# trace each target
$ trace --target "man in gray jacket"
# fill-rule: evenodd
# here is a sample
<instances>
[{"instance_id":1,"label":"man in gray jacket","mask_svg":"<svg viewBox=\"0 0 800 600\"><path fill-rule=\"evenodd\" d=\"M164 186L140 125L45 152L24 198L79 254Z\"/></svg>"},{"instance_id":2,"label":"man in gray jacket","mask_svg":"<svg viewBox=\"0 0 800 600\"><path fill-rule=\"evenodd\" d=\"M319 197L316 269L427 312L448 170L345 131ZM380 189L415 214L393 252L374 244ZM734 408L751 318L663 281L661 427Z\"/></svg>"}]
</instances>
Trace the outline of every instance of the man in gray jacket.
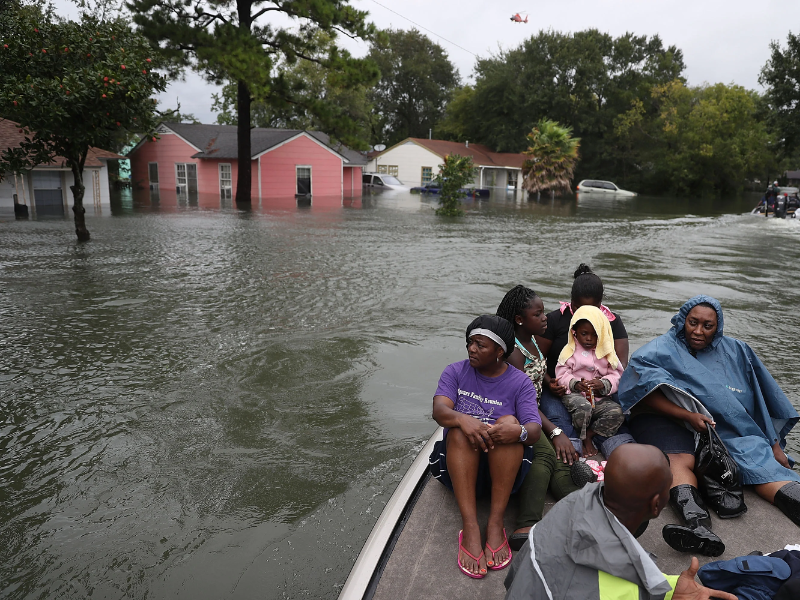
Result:
<instances>
[{"instance_id":1,"label":"man in gray jacket","mask_svg":"<svg viewBox=\"0 0 800 600\"><path fill-rule=\"evenodd\" d=\"M693 556L690 568L678 576L663 575L654 562L632 535L649 520L656 518L668 503L672 477L667 456L654 446L627 444L616 449L608 460L603 483L591 484L559 501L540 523L530 530L528 541L515 556L505 583L507 590L506 600L608 600L703 600L707 599L736 600L735 595L708 589L694 582L699 563Z\"/></svg>"}]
</instances>

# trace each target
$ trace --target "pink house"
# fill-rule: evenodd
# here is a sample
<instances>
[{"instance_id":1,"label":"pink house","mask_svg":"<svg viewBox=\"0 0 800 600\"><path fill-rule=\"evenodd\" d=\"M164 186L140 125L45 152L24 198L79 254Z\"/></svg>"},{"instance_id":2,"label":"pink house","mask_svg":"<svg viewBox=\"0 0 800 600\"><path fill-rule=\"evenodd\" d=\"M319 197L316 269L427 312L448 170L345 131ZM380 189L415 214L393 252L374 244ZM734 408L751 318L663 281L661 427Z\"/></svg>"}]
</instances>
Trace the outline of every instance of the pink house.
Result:
<instances>
[{"instance_id":1,"label":"pink house","mask_svg":"<svg viewBox=\"0 0 800 600\"><path fill-rule=\"evenodd\" d=\"M252 200L290 198L297 196L342 197L360 196L362 173L367 158L340 144L334 144L323 132L285 129L255 128L251 130L251 146ZM134 186L174 192L179 196L213 196L223 199L235 197L237 181L237 135L235 126L176 123L161 123L156 141L149 137L142 139L128 154L131 164L131 179Z\"/></svg>"}]
</instances>

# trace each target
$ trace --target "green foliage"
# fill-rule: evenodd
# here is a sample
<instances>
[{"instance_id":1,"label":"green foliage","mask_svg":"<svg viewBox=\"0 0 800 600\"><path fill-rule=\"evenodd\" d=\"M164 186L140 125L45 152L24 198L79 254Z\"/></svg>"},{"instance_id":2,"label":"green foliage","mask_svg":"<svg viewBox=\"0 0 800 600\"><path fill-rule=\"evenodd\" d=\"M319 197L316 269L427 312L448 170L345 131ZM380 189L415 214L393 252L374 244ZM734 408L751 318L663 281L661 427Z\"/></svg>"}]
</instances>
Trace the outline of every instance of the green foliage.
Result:
<instances>
[{"instance_id":1,"label":"green foliage","mask_svg":"<svg viewBox=\"0 0 800 600\"><path fill-rule=\"evenodd\" d=\"M354 149L365 150L369 148L373 110L367 98L368 86L361 84L350 87L342 87L338 85L336 74L326 69L319 62L299 61L291 66L282 64L279 68L289 88L295 90L297 102L287 103L270 103L257 100L252 103L250 109L250 124L255 127L270 127L326 131L335 140L341 141ZM218 111L217 122L221 124L237 125L237 85L228 83L219 94L213 94L212 110ZM336 118L325 120L308 107L321 100L325 101ZM333 37L320 31L319 36L325 38L327 47L333 44Z\"/></svg>"},{"instance_id":2,"label":"green foliage","mask_svg":"<svg viewBox=\"0 0 800 600\"><path fill-rule=\"evenodd\" d=\"M747 179L765 175L769 168L775 168L775 159L770 148L773 141L764 123L759 120L759 95L740 86L719 84L690 88L676 80L654 87L647 102L635 100L631 108L616 120L616 138L635 164L639 165L639 176L643 188L655 191L694 195L733 193L741 190Z\"/></svg>"},{"instance_id":3,"label":"green foliage","mask_svg":"<svg viewBox=\"0 0 800 600\"><path fill-rule=\"evenodd\" d=\"M572 128L560 126L557 122L542 118L528 135L529 147L524 153L527 157L523 166L523 180L522 187L530 193L539 193L546 190L555 192L571 193L571 182L579 156L580 139L571 136Z\"/></svg>"},{"instance_id":4,"label":"green foliage","mask_svg":"<svg viewBox=\"0 0 800 600\"><path fill-rule=\"evenodd\" d=\"M0 11L0 74L0 116L19 123L26 136L21 146L0 154L0 171L19 172L58 156L64 157L72 170L76 184L73 188L75 218L79 239L89 239L83 223L83 167L90 147L108 148L119 147L134 132L149 132L157 123L156 102L151 95L166 88L165 78L154 71L161 65L146 39L134 31L123 20L101 21L91 16L84 16L81 22L50 20L36 8Z\"/></svg>"},{"instance_id":5,"label":"green foliage","mask_svg":"<svg viewBox=\"0 0 800 600\"><path fill-rule=\"evenodd\" d=\"M261 102L275 110L284 111L297 104L318 120L322 129L355 146L361 145L358 128L329 98L311 95L308 81L285 76L299 62L317 63L324 70L331 86L343 90L371 85L378 78L378 69L367 59L355 58L331 42L339 32L352 37L371 38L376 29L366 21L367 12L354 9L347 0L130 0L127 5L141 31L159 46L175 72L187 67L200 71L211 81L219 84L234 83L237 91L236 104L238 132L238 167L237 202L250 202L251 193L249 121L251 101Z\"/></svg>"},{"instance_id":6,"label":"green foliage","mask_svg":"<svg viewBox=\"0 0 800 600\"><path fill-rule=\"evenodd\" d=\"M769 115L770 123L778 133L784 156L797 155L800 144L800 36L788 33L787 44L785 48L775 41L770 43L770 57L760 74L759 81L766 89L765 99L770 110Z\"/></svg>"},{"instance_id":7,"label":"green foliage","mask_svg":"<svg viewBox=\"0 0 800 600\"><path fill-rule=\"evenodd\" d=\"M466 85L454 91L452 99L445 108L444 118L434 126L434 138L464 143L469 140L469 132L473 123L481 116L473 112L477 105L473 100L475 90L472 86Z\"/></svg>"},{"instance_id":8,"label":"green foliage","mask_svg":"<svg viewBox=\"0 0 800 600\"><path fill-rule=\"evenodd\" d=\"M665 47L659 37L636 36L629 33L616 38L595 29L569 34L543 30L517 47L476 62L474 92L465 92L460 106L448 106L446 122L451 139L476 141L501 152L522 152L527 146L527 135L541 119L547 118L569 126L581 140L582 161L577 171L591 177L609 178L624 172L625 168L610 135L614 129L614 118L630 109L633 99L649 100L652 87L679 78L684 66L682 52L674 47Z\"/></svg>"},{"instance_id":9,"label":"green foliage","mask_svg":"<svg viewBox=\"0 0 800 600\"><path fill-rule=\"evenodd\" d=\"M408 137L428 137L429 129L434 128L444 115L445 107L459 84L459 75L443 48L415 29L407 31L401 30L388 30L374 40L368 56L377 64L381 74L380 80L373 89L369 97L378 115L373 130L373 141L390 146Z\"/></svg>"},{"instance_id":10,"label":"green foliage","mask_svg":"<svg viewBox=\"0 0 800 600\"><path fill-rule=\"evenodd\" d=\"M444 164L439 165L439 172L436 177L436 181L440 187L440 207L436 209L436 214L442 216L461 216L463 212L460 207L460 200L467 195L461 190L468 184L474 180L474 172L473 159L455 154L445 156Z\"/></svg>"}]
</instances>

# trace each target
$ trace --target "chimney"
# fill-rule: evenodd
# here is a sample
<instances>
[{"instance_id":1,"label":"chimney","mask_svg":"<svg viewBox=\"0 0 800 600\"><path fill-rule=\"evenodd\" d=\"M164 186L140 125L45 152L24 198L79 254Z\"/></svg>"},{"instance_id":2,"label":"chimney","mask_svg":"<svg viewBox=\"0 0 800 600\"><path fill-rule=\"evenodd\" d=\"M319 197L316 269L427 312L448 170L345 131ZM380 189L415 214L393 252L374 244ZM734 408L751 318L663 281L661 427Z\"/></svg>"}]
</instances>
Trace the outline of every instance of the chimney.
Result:
<instances>
[{"instance_id":1,"label":"chimney","mask_svg":"<svg viewBox=\"0 0 800 600\"><path fill-rule=\"evenodd\" d=\"M467 149L469 146L469 142L467 139L466 144Z\"/></svg>"}]
</instances>

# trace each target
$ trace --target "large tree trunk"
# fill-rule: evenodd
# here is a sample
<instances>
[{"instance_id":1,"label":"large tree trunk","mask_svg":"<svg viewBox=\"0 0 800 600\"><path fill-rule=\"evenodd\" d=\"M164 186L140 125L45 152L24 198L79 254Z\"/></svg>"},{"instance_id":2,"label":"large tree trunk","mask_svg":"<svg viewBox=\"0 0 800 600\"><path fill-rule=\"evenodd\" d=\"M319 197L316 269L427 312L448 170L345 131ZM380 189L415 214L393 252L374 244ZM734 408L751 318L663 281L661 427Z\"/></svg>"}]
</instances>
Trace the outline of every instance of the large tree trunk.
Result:
<instances>
[{"instance_id":1,"label":"large tree trunk","mask_svg":"<svg viewBox=\"0 0 800 600\"><path fill-rule=\"evenodd\" d=\"M251 148L250 125L250 109L251 99L249 90L245 82L239 81L237 85L237 159L238 170L236 198L236 204L251 204Z\"/></svg>"},{"instance_id":2,"label":"large tree trunk","mask_svg":"<svg viewBox=\"0 0 800 600\"><path fill-rule=\"evenodd\" d=\"M250 93L246 81L238 80L237 85L237 164L238 168L236 198L237 205L251 205L251 146L250 127L251 119L250 108L251 100ZM239 25L243 39L250 35L253 20L251 10L254 0L236 0Z\"/></svg>"},{"instance_id":3,"label":"large tree trunk","mask_svg":"<svg viewBox=\"0 0 800 600\"><path fill-rule=\"evenodd\" d=\"M72 210L74 214L75 231L79 241L90 241L90 234L86 226L85 219L85 209L83 205L83 200L85 189L82 176L82 167L72 163L71 167L74 179L74 185L70 186L73 196L73 205Z\"/></svg>"}]
</instances>

